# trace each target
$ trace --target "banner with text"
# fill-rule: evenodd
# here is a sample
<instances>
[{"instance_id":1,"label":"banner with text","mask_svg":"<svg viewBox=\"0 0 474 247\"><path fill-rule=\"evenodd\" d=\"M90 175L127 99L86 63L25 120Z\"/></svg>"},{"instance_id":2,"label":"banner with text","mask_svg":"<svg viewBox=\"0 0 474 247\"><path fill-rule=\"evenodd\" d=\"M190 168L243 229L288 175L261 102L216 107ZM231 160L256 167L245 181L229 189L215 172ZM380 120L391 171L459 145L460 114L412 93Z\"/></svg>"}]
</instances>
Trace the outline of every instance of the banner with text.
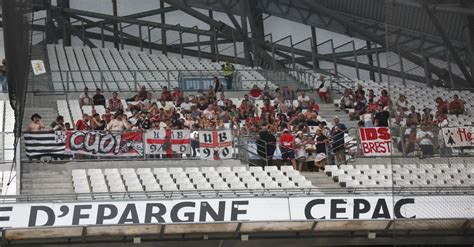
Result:
<instances>
[{"instance_id":1,"label":"banner with text","mask_svg":"<svg viewBox=\"0 0 474 247\"><path fill-rule=\"evenodd\" d=\"M446 147L470 147L474 146L474 127L453 127L449 128L442 128L442 131L444 140Z\"/></svg>"},{"instance_id":2,"label":"banner with text","mask_svg":"<svg viewBox=\"0 0 474 247\"><path fill-rule=\"evenodd\" d=\"M391 138L390 129L386 127L370 127L366 128L359 128L359 136L361 143L361 149L364 156L389 156L392 151L392 143Z\"/></svg>"},{"instance_id":3,"label":"banner with text","mask_svg":"<svg viewBox=\"0 0 474 247\"><path fill-rule=\"evenodd\" d=\"M231 159L233 154L233 147L232 149L233 141L232 130L219 130L217 131L200 131L199 135L200 155L201 159L210 160L214 160Z\"/></svg>"},{"instance_id":4,"label":"banner with text","mask_svg":"<svg viewBox=\"0 0 474 247\"><path fill-rule=\"evenodd\" d=\"M190 154L190 130L148 130L145 135L145 152L147 155L160 154L165 154L170 156L174 154Z\"/></svg>"},{"instance_id":5,"label":"banner with text","mask_svg":"<svg viewBox=\"0 0 474 247\"><path fill-rule=\"evenodd\" d=\"M143 156L143 132L127 132L121 133L105 132L83 131L68 131L66 138L66 152L73 154L83 154L95 156Z\"/></svg>"},{"instance_id":6,"label":"banner with text","mask_svg":"<svg viewBox=\"0 0 474 247\"><path fill-rule=\"evenodd\" d=\"M0 228L19 228L49 226L107 225L169 223L227 222L278 221L325 220L381 220L410 218L419 219L474 219L474 196L470 195L456 196L441 196L413 196L407 197L377 196L301 197L279 198L251 198L189 199L173 200L115 201L68 203L69 202L0 204Z\"/></svg>"}]
</instances>

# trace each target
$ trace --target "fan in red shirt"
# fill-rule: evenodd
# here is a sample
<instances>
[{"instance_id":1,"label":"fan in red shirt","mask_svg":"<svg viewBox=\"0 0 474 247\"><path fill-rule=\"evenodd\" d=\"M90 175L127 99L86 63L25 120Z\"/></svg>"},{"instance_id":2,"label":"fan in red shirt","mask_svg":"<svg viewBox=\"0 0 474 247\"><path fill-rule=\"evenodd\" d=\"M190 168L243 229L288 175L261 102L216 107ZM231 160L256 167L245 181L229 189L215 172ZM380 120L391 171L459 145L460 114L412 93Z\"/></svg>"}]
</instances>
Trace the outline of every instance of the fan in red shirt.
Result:
<instances>
[{"instance_id":1,"label":"fan in red shirt","mask_svg":"<svg viewBox=\"0 0 474 247\"><path fill-rule=\"evenodd\" d=\"M172 101L172 96L170 92L169 90L168 92L168 88L166 86L164 87L163 87L161 95L161 100L170 101Z\"/></svg>"},{"instance_id":2,"label":"fan in red shirt","mask_svg":"<svg viewBox=\"0 0 474 247\"><path fill-rule=\"evenodd\" d=\"M76 129L79 130L88 130L89 128L88 122L89 120L89 116L87 114L83 114L83 115L82 119L79 119L76 123Z\"/></svg>"},{"instance_id":3,"label":"fan in red shirt","mask_svg":"<svg viewBox=\"0 0 474 247\"><path fill-rule=\"evenodd\" d=\"M249 93L251 97L255 100L259 100L261 97L261 93L262 93L260 89L259 89L257 85L254 85L252 89L251 89Z\"/></svg>"},{"instance_id":4,"label":"fan in red shirt","mask_svg":"<svg viewBox=\"0 0 474 247\"><path fill-rule=\"evenodd\" d=\"M173 92L172 95L173 101L178 102L180 102L183 97L182 91L181 91L179 87L175 87Z\"/></svg>"},{"instance_id":5,"label":"fan in red shirt","mask_svg":"<svg viewBox=\"0 0 474 247\"><path fill-rule=\"evenodd\" d=\"M279 141L282 158L286 164L286 160L290 160L292 165L295 170L297 169L294 151L294 139L295 139L292 134L290 134L288 129L284 129L283 133L280 137Z\"/></svg>"},{"instance_id":6,"label":"fan in red shirt","mask_svg":"<svg viewBox=\"0 0 474 247\"><path fill-rule=\"evenodd\" d=\"M464 114L465 109L464 104L465 103L463 100L459 99L459 97L456 93L453 97L453 101L450 102L449 107L449 113L457 115Z\"/></svg>"},{"instance_id":7,"label":"fan in red shirt","mask_svg":"<svg viewBox=\"0 0 474 247\"><path fill-rule=\"evenodd\" d=\"M441 97L437 97L435 100L436 104L437 102L436 108L437 106L437 114L441 113L446 114L448 114L449 102L445 100L444 101Z\"/></svg>"}]
</instances>

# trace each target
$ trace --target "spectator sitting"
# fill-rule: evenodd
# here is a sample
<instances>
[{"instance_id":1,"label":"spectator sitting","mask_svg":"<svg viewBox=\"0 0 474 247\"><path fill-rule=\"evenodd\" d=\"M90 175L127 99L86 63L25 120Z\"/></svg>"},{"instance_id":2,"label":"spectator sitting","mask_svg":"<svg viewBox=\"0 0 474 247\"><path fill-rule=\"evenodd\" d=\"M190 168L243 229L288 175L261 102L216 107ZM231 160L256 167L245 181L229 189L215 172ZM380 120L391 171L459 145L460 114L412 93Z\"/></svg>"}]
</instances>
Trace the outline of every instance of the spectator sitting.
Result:
<instances>
[{"instance_id":1,"label":"spectator sitting","mask_svg":"<svg viewBox=\"0 0 474 247\"><path fill-rule=\"evenodd\" d=\"M127 117L120 110L115 113L115 116L107 126L107 130L114 131L122 131L131 129L131 126L127 120Z\"/></svg>"},{"instance_id":2,"label":"spectator sitting","mask_svg":"<svg viewBox=\"0 0 474 247\"><path fill-rule=\"evenodd\" d=\"M267 99L267 98L271 100L272 99L274 99L273 95L271 94L270 89L267 84L266 86L265 84L264 89L262 93L262 97L265 99Z\"/></svg>"},{"instance_id":3,"label":"spectator sitting","mask_svg":"<svg viewBox=\"0 0 474 247\"><path fill-rule=\"evenodd\" d=\"M259 100L261 99L262 93L260 89L257 85L254 85L250 91L249 93L252 99L255 100Z\"/></svg>"},{"instance_id":4,"label":"spectator sitting","mask_svg":"<svg viewBox=\"0 0 474 247\"><path fill-rule=\"evenodd\" d=\"M344 110L350 108L354 108L354 100L350 90L346 88L343 94L343 95L340 100L340 104L339 106L341 110Z\"/></svg>"},{"instance_id":5,"label":"spectator sitting","mask_svg":"<svg viewBox=\"0 0 474 247\"><path fill-rule=\"evenodd\" d=\"M459 98L457 94L456 93L453 97L453 101L449 103L449 112L450 114L454 114L457 116L461 114L464 114L465 108L464 106L465 102Z\"/></svg>"},{"instance_id":6,"label":"spectator sitting","mask_svg":"<svg viewBox=\"0 0 474 247\"><path fill-rule=\"evenodd\" d=\"M68 122L67 122L63 125L65 125L65 130L75 130L70 126L72 125Z\"/></svg>"},{"instance_id":7,"label":"spectator sitting","mask_svg":"<svg viewBox=\"0 0 474 247\"><path fill-rule=\"evenodd\" d=\"M102 116L102 118L106 123L107 124L111 121L112 117L112 116L110 108L105 108L105 112Z\"/></svg>"},{"instance_id":8,"label":"spectator sitting","mask_svg":"<svg viewBox=\"0 0 474 247\"><path fill-rule=\"evenodd\" d=\"M172 101L172 96L170 92L166 86L162 88L162 92L161 95L160 100L168 101Z\"/></svg>"},{"instance_id":9,"label":"spectator sitting","mask_svg":"<svg viewBox=\"0 0 474 247\"><path fill-rule=\"evenodd\" d=\"M299 106L304 109L308 109L307 108L309 104L310 99L307 95L306 96L304 91L301 91L300 96L298 98Z\"/></svg>"},{"instance_id":10,"label":"spectator sitting","mask_svg":"<svg viewBox=\"0 0 474 247\"><path fill-rule=\"evenodd\" d=\"M423 110L423 114L421 116L421 125L433 125L434 119L433 115L431 113L432 109L428 108L424 108Z\"/></svg>"},{"instance_id":11,"label":"spectator sitting","mask_svg":"<svg viewBox=\"0 0 474 247\"><path fill-rule=\"evenodd\" d=\"M36 113L31 116L31 121L28 125L26 131L29 132L42 131L45 127L41 119L41 116L38 114Z\"/></svg>"},{"instance_id":12,"label":"spectator sitting","mask_svg":"<svg viewBox=\"0 0 474 247\"><path fill-rule=\"evenodd\" d=\"M420 130L419 128L416 134L417 141L422 152L423 156L430 155L434 155L434 145L435 139L433 133L429 130L428 126L424 125L426 126L422 126Z\"/></svg>"},{"instance_id":13,"label":"spectator sitting","mask_svg":"<svg viewBox=\"0 0 474 247\"><path fill-rule=\"evenodd\" d=\"M86 105L90 105L92 103L92 99L91 98L88 94L88 87L85 87L83 93L80 95L79 104L82 109L82 106Z\"/></svg>"},{"instance_id":14,"label":"spectator sitting","mask_svg":"<svg viewBox=\"0 0 474 247\"><path fill-rule=\"evenodd\" d=\"M376 102L376 96L373 90L371 88L369 91L368 97L367 97L369 101L372 100L374 101L372 102Z\"/></svg>"},{"instance_id":15,"label":"spectator sitting","mask_svg":"<svg viewBox=\"0 0 474 247\"><path fill-rule=\"evenodd\" d=\"M380 104L385 107L386 106L387 106L391 105L391 101L389 95L388 96L388 91L384 89L384 90L381 91L381 95L379 99L379 104Z\"/></svg>"},{"instance_id":16,"label":"spectator sitting","mask_svg":"<svg viewBox=\"0 0 474 247\"><path fill-rule=\"evenodd\" d=\"M362 116L362 118L364 122L364 127L374 127L374 118L372 112L369 110L367 110Z\"/></svg>"},{"instance_id":17,"label":"spectator sitting","mask_svg":"<svg viewBox=\"0 0 474 247\"><path fill-rule=\"evenodd\" d=\"M397 111L401 113L408 111L408 102L406 100L406 96L402 94L401 94L395 104L396 108Z\"/></svg>"},{"instance_id":18,"label":"spectator sitting","mask_svg":"<svg viewBox=\"0 0 474 247\"><path fill-rule=\"evenodd\" d=\"M184 101L180 106L182 110L182 112L186 114L191 113L191 109L195 104L191 102L190 103L189 97L184 97Z\"/></svg>"},{"instance_id":19,"label":"spectator sitting","mask_svg":"<svg viewBox=\"0 0 474 247\"><path fill-rule=\"evenodd\" d=\"M441 97L437 97L435 100L437 109L436 115L441 114L439 113L448 114L449 102L445 100L444 101Z\"/></svg>"},{"instance_id":20,"label":"spectator sitting","mask_svg":"<svg viewBox=\"0 0 474 247\"><path fill-rule=\"evenodd\" d=\"M138 96L139 96L141 100L143 100L147 98L148 93L145 86L143 84L140 88L140 90L138 92Z\"/></svg>"},{"instance_id":21,"label":"spectator sitting","mask_svg":"<svg viewBox=\"0 0 474 247\"><path fill-rule=\"evenodd\" d=\"M90 119L91 129L96 131L100 131L105 130L106 123L105 120L101 119L99 114L97 113L95 113Z\"/></svg>"},{"instance_id":22,"label":"spectator sitting","mask_svg":"<svg viewBox=\"0 0 474 247\"><path fill-rule=\"evenodd\" d=\"M365 92L362 85L359 84L357 87L356 91L353 93L356 95L360 94L364 96L365 96Z\"/></svg>"},{"instance_id":23,"label":"spectator sitting","mask_svg":"<svg viewBox=\"0 0 474 247\"><path fill-rule=\"evenodd\" d=\"M408 115L406 122L406 126L416 126L420 124L421 122L421 115L418 111L417 113L415 106L411 106L410 108L410 112Z\"/></svg>"},{"instance_id":24,"label":"spectator sitting","mask_svg":"<svg viewBox=\"0 0 474 247\"><path fill-rule=\"evenodd\" d=\"M86 130L90 130L90 126L88 125L89 119L89 115L84 113L82 117L82 119L77 120L76 125L76 130L80 130L81 131Z\"/></svg>"},{"instance_id":25,"label":"spectator sitting","mask_svg":"<svg viewBox=\"0 0 474 247\"><path fill-rule=\"evenodd\" d=\"M96 91L96 93L93 97L93 104L94 106L99 105L101 105L105 107L106 103L106 99L105 98L101 93L101 89L97 88Z\"/></svg>"},{"instance_id":26,"label":"spectator sitting","mask_svg":"<svg viewBox=\"0 0 474 247\"><path fill-rule=\"evenodd\" d=\"M361 97L358 97L357 102L354 107L354 112L350 113L349 115L351 120L354 120L359 118L359 116L363 115L366 111L366 105L365 98Z\"/></svg>"},{"instance_id":27,"label":"spectator sitting","mask_svg":"<svg viewBox=\"0 0 474 247\"><path fill-rule=\"evenodd\" d=\"M56 131L65 130L64 119L64 117L60 115L58 117L57 115L56 121L53 121L50 126L52 130Z\"/></svg>"},{"instance_id":28,"label":"spectator sitting","mask_svg":"<svg viewBox=\"0 0 474 247\"><path fill-rule=\"evenodd\" d=\"M175 87L172 94L172 98L173 102L175 102L176 105L179 105L182 101L183 103L183 94L180 88L179 87Z\"/></svg>"},{"instance_id":29,"label":"spectator sitting","mask_svg":"<svg viewBox=\"0 0 474 247\"><path fill-rule=\"evenodd\" d=\"M123 110L123 108L122 101L118 98L118 94L117 92L113 92L112 95L112 99L111 97L108 101L108 106L110 110L114 112L118 110Z\"/></svg>"}]
</instances>

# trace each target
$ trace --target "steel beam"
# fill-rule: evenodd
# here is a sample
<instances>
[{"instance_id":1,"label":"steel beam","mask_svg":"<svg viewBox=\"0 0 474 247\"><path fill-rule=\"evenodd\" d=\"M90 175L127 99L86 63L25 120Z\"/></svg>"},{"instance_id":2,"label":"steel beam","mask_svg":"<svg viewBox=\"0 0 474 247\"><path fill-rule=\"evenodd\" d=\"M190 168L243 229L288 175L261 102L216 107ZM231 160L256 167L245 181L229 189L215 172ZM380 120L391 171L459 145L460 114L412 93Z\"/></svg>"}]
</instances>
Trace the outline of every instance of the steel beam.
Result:
<instances>
[{"instance_id":1,"label":"steel beam","mask_svg":"<svg viewBox=\"0 0 474 247\"><path fill-rule=\"evenodd\" d=\"M162 52L165 56L167 53L167 48L166 50L167 42L167 33L166 35L167 29L162 27L161 29L162 51ZM161 12L160 16L161 24L165 25L166 24L166 20L165 16L166 12ZM164 9L164 1L162 0L160 0L160 9ZM181 31L181 27L180 30L178 31Z\"/></svg>"},{"instance_id":2,"label":"steel beam","mask_svg":"<svg viewBox=\"0 0 474 247\"><path fill-rule=\"evenodd\" d=\"M432 22L442 39L443 39L444 43L451 54L451 55L461 71L463 75L468 82L470 82L471 86L474 86L474 82L469 72L461 59L458 55L448 36L443 29L436 16L432 9L431 10L427 2L424 2L423 5L425 9L426 12L430 18Z\"/></svg>"},{"instance_id":3,"label":"steel beam","mask_svg":"<svg viewBox=\"0 0 474 247\"><path fill-rule=\"evenodd\" d=\"M343 25L347 28L365 37L365 39L384 46L388 45L387 49L390 51L397 52L397 45L390 42L386 42L386 40L367 30L360 26L355 24L350 20L333 10L329 9L315 1L309 0L302 0L311 10L320 15L325 16L331 18L339 23ZM407 51L400 47L400 53L402 57L420 66L423 66L423 59ZM444 70L432 64L428 64L429 69L441 79L446 80L446 75ZM453 77L457 86L463 87L470 86L471 83L465 82L467 81L462 78L453 74Z\"/></svg>"}]
</instances>

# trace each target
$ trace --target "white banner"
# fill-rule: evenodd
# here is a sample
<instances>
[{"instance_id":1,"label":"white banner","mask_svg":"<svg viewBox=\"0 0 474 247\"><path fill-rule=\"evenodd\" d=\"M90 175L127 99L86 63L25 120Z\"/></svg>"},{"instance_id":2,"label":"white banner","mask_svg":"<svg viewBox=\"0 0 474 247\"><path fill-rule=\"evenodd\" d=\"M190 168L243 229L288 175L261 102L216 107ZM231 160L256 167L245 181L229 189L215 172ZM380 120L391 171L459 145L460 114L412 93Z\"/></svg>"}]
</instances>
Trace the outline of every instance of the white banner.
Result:
<instances>
[{"instance_id":1,"label":"white banner","mask_svg":"<svg viewBox=\"0 0 474 247\"><path fill-rule=\"evenodd\" d=\"M442 128L443 137L445 142L446 147L470 147L474 146L474 127L454 127L450 128Z\"/></svg>"},{"instance_id":2,"label":"white banner","mask_svg":"<svg viewBox=\"0 0 474 247\"><path fill-rule=\"evenodd\" d=\"M233 154L232 145L233 141L232 130L220 130L218 131L199 131L199 137L200 153L201 159L210 160L214 160L231 159Z\"/></svg>"},{"instance_id":3,"label":"white banner","mask_svg":"<svg viewBox=\"0 0 474 247\"><path fill-rule=\"evenodd\" d=\"M146 154L163 154L172 155L173 153L184 154L190 154L190 130L148 130L145 135L145 142Z\"/></svg>"},{"instance_id":4,"label":"white banner","mask_svg":"<svg viewBox=\"0 0 474 247\"><path fill-rule=\"evenodd\" d=\"M180 222L192 223L203 222L267 221L296 221L317 219L322 220L360 219L365 220L378 220L412 218L419 219L474 219L474 195L464 196L414 196L410 197L370 196L324 197L261 198L194 199L184 200L113 201L70 203L58 203L4 204L0 205L0 227L5 228L9 227L18 228L46 226L106 225L125 224L171 223Z\"/></svg>"},{"instance_id":5,"label":"white banner","mask_svg":"<svg viewBox=\"0 0 474 247\"><path fill-rule=\"evenodd\" d=\"M386 127L369 127L367 128L359 128L359 136L361 143L361 149L365 157L366 156L390 156L392 149L392 142L391 138L390 129Z\"/></svg>"}]
</instances>

